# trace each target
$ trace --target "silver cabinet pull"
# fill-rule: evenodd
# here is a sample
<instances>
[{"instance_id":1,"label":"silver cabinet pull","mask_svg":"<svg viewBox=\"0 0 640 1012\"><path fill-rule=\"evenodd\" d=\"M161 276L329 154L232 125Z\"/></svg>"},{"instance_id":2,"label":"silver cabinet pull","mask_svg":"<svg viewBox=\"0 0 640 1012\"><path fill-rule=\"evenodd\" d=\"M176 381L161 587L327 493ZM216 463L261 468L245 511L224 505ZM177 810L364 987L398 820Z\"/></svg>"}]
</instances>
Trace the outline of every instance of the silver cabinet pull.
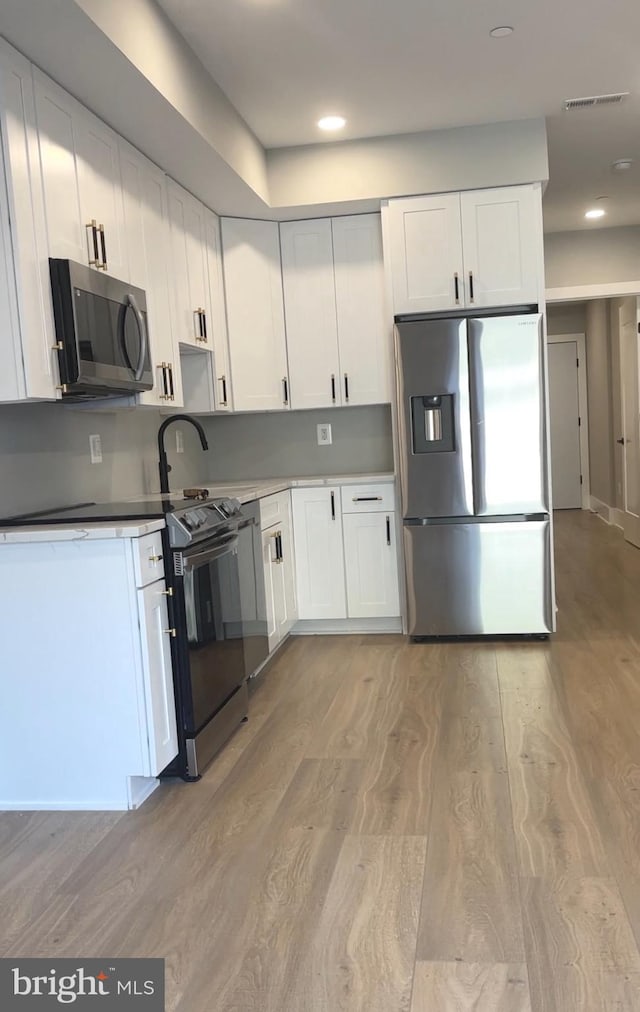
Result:
<instances>
[{"instance_id":1,"label":"silver cabinet pull","mask_svg":"<svg viewBox=\"0 0 640 1012\"><path fill-rule=\"evenodd\" d=\"M85 227L87 231L88 259L89 265L99 267L99 256L97 232L97 225L96 220L92 219ZM91 230L93 251L93 260L92 257L92 250L89 244L89 230Z\"/></svg>"},{"instance_id":2,"label":"silver cabinet pull","mask_svg":"<svg viewBox=\"0 0 640 1012\"><path fill-rule=\"evenodd\" d=\"M176 628L167 628L169 629L164 629L163 632L169 635L173 638L177 638L177 632Z\"/></svg>"}]
</instances>

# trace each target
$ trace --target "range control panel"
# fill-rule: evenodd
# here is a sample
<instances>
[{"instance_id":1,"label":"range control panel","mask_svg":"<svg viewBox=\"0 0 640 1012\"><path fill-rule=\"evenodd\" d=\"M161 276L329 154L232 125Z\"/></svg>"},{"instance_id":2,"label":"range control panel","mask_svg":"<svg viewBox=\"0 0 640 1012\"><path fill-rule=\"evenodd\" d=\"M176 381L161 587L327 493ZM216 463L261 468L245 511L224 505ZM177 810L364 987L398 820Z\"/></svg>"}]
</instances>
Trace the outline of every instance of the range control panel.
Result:
<instances>
[{"instance_id":1,"label":"range control panel","mask_svg":"<svg viewBox=\"0 0 640 1012\"><path fill-rule=\"evenodd\" d=\"M167 514L167 525L169 532L171 547L181 548L207 537L213 536L231 522L238 520L242 517L241 504L237 499L216 499L189 506L171 513Z\"/></svg>"}]
</instances>

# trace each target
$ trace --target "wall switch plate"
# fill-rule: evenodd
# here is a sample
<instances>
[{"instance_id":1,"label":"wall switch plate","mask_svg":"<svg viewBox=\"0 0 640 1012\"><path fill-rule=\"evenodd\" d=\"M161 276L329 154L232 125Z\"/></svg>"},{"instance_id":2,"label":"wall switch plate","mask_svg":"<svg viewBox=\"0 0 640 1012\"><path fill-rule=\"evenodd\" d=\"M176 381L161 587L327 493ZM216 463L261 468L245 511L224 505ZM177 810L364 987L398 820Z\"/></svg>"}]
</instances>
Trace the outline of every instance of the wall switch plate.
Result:
<instances>
[{"instance_id":1,"label":"wall switch plate","mask_svg":"<svg viewBox=\"0 0 640 1012\"><path fill-rule=\"evenodd\" d=\"M327 423L317 424L317 441L318 445L327 445L332 444L332 429L331 424Z\"/></svg>"},{"instance_id":2,"label":"wall switch plate","mask_svg":"<svg viewBox=\"0 0 640 1012\"><path fill-rule=\"evenodd\" d=\"M183 433L181 429L176 429L176 453L184 453L184 440Z\"/></svg>"},{"instance_id":3,"label":"wall switch plate","mask_svg":"<svg viewBox=\"0 0 640 1012\"><path fill-rule=\"evenodd\" d=\"M102 463L103 458L102 455L102 451L101 436L98 434L93 434L89 436L90 459L92 464Z\"/></svg>"}]
</instances>

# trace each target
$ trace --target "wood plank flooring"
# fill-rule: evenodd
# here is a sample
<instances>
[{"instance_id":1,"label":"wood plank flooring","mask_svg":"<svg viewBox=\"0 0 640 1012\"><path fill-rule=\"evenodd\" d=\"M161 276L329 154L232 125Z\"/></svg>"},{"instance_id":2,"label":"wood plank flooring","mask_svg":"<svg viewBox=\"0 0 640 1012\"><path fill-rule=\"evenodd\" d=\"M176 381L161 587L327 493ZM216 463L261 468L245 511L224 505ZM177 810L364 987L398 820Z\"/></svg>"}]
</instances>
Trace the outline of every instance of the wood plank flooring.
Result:
<instances>
[{"instance_id":1,"label":"wood plank flooring","mask_svg":"<svg viewBox=\"0 0 640 1012\"><path fill-rule=\"evenodd\" d=\"M560 629L550 641L411 644L399 636L291 638L254 688L250 716L198 784L166 783L135 813L0 813L0 956L160 956L166 958L167 1012L634 1012L640 1008L640 553L590 513L566 512L556 517L556 563Z\"/></svg>"}]
</instances>

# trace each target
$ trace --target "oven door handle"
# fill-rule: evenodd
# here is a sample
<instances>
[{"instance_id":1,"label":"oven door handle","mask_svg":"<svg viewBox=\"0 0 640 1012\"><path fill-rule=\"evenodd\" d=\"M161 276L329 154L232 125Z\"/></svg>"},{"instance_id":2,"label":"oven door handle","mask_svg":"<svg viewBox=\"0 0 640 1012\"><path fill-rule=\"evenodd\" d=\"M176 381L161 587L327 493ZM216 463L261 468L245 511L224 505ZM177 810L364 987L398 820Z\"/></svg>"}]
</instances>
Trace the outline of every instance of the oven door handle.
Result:
<instances>
[{"instance_id":1,"label":"oven door handle","mask_svg":"<svg viewBox=\"0 0 640 1012\"><path fill-rule=\"evenodd\" d=\"M234 533L223 539L217 540L215 545L210 548L203 551L193 551L183 550L183 563L185 571L217 560L236 549L238 544L238 535Z\"/></svg>"}]
</instances>

